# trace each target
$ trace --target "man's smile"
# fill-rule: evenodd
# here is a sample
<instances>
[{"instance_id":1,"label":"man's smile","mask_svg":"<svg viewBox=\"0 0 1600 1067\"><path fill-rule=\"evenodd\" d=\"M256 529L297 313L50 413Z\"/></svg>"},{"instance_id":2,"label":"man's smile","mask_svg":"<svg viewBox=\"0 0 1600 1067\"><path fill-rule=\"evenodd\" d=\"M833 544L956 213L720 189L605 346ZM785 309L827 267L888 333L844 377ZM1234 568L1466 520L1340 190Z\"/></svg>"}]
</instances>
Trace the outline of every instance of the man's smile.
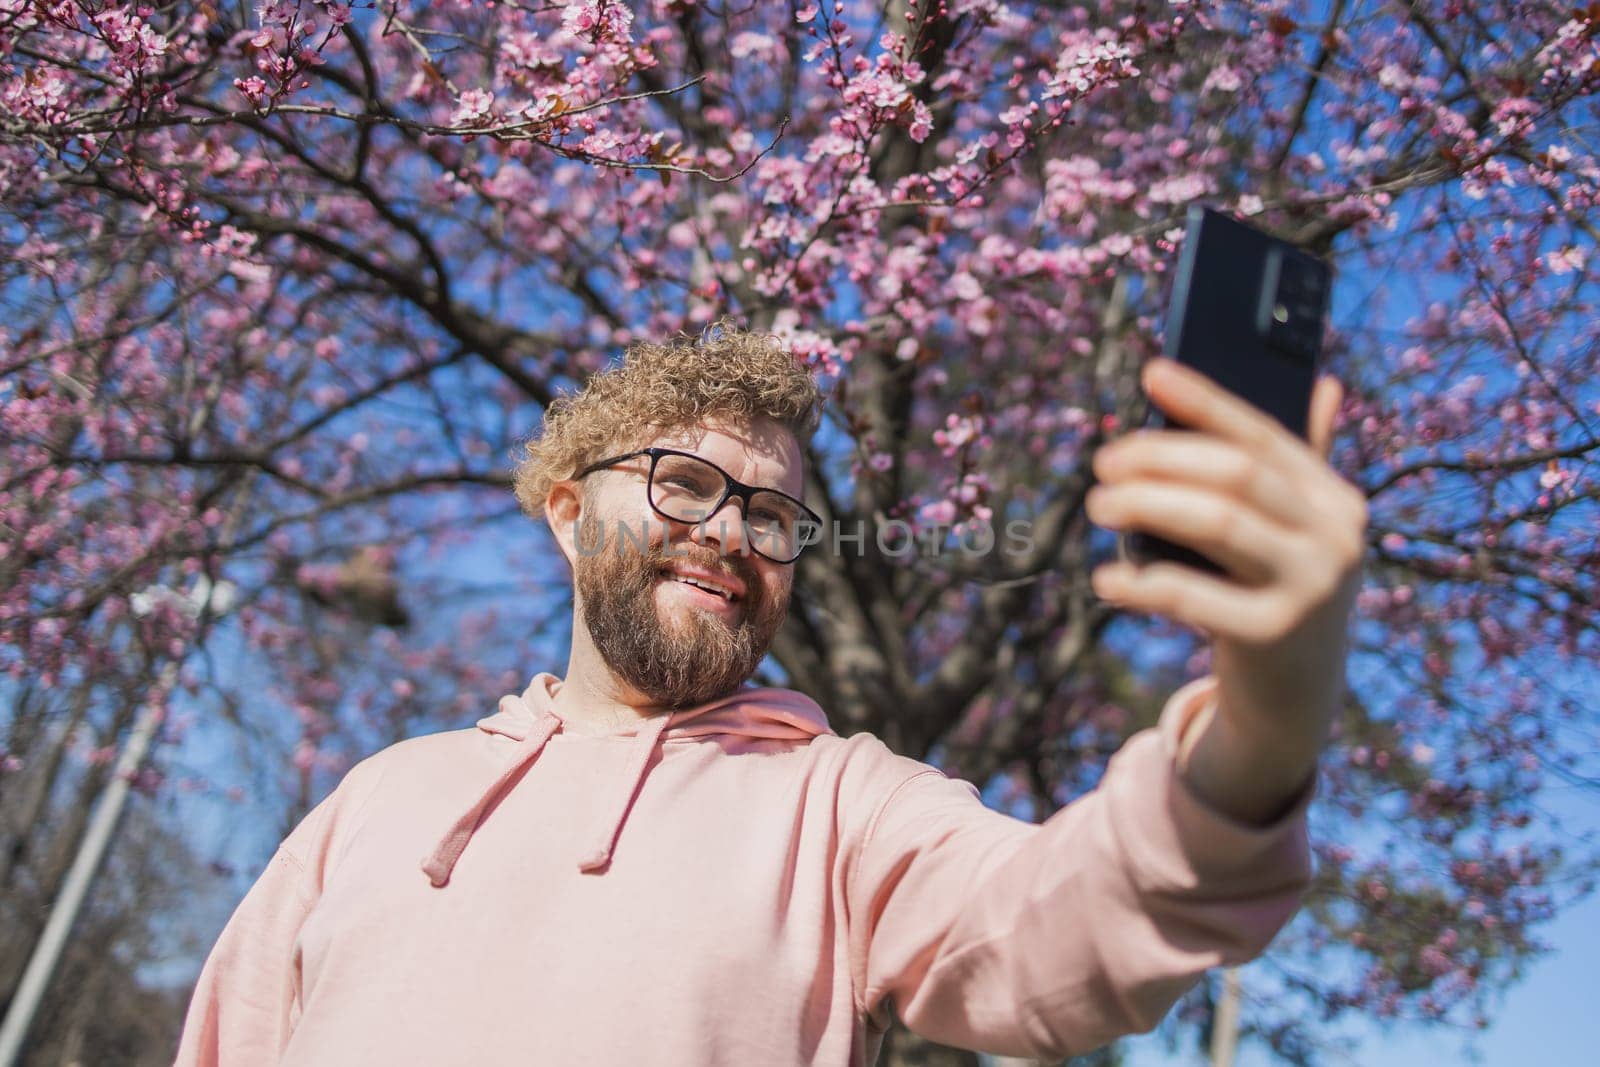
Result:
<instances>
[{"instance_id":1,"label":"man's smile","mask_svg":"<svg viewBox=\"0 0 1600 1067\"><path fill-rule=\"evenodd\" d=\"M690 564L677 564L664 569L663 576L680 583L688 584L716 595L726 602L737 602L742 600L745 594L745 585L739 578Z\"/></svg>"}]
</instances>

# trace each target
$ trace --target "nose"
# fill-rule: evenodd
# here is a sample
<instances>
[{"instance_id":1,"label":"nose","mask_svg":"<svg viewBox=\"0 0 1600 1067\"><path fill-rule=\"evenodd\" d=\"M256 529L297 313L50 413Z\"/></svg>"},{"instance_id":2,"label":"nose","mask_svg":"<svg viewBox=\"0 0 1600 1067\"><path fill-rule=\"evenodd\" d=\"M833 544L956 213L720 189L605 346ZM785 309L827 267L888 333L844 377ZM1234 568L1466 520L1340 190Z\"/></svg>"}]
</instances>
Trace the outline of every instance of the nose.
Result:
<instances>
[{"instance_id":1,"label":"nose","mask_svg":"<svg viewBox=\"0 0 1600 1067\"><path fill-rule=\"evenodd\" d=\"M740 499L731 496L719 510L691 526L689 536L695 543L706 544L714 540L723 554L748 555L743 524L743 516Z\"/></svg>"}]
</instances>

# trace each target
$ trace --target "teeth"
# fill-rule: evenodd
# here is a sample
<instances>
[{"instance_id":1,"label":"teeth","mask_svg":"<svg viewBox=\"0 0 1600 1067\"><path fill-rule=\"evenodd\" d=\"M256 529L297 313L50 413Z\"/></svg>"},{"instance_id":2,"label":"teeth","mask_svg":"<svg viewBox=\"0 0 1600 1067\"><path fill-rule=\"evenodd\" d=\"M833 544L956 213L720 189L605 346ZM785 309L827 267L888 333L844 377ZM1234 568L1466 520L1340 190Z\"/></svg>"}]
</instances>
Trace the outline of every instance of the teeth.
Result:
<instances>
[{"instance_id":1,"label":"teeth","mask_svg":"<svg viewBox=\"0 0 1600 1067\"><path fill-rule=\"evenodd\" d=\"M728 601L732 599L731 593L719 587L712 585L691 577L679 575L672 575L674 580L697 587L719 595Z\"/></svg>"}]
</instances>

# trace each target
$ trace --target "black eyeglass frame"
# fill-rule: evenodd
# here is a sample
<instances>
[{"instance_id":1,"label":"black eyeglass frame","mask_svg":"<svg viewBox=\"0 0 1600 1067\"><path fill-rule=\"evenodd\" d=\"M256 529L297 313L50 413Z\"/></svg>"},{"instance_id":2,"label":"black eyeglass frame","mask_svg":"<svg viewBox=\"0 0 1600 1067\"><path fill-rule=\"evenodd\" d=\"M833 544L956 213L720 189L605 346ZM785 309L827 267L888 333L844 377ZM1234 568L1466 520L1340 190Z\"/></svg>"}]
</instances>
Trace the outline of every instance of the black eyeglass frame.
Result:
<instances>
[{"instance_id":1,"label":"black eyeglass frame","mask_svg":"<svg viewBox=\"0 0 1600 1067\"><path fill-rule=\"evenodd\" d=\"M823 524L821 517L801 500L781 491L767 487L751 486L736 479L718 465L704 457L683 450L659 447L648 447L591 463L573 476L577 480L597 471L640 456L649 456L651 461L646 482L646 497L653 511L668 521L683 523L692 521L676 518L664 512L655 504L653 489L655 472L661 456L674 455L696 460L717 472L724 479L724 489L716 504L708 509L700 522L719 512L730 498L737 496L741 501L741 520L745 522L752 497L758 493L770 493L794 503L801 511L801 522L819 530ZM797 549L789 559L780 559L761 549L753 537L746 541L752 550L764 558L781 565L794 563L812 541L804 536L803 528L797 531Z\"/></svg>"}]
</instances>

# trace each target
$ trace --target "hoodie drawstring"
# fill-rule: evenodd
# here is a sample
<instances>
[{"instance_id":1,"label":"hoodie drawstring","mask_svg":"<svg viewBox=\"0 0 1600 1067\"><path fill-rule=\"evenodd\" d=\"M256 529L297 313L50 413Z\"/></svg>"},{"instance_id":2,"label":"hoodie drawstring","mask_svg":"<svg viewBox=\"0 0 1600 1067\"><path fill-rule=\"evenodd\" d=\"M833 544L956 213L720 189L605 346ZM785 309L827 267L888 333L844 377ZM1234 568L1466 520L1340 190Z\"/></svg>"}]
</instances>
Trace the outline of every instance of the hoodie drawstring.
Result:
<instances>
[{"instance_id":1,"label":"hoodie drawstring","mask_svg":"<svg viewBox=\"0 0 1600 1067\"><path fill-rule=\"evenodd\" d=\"M547 711L533 723L528 733L522 737L508 764L474 803L457 819L422 863L421 868L435 888L444 886L484 813L522 768L537 757L550 737L561 724L561 718ZM508 701L520 701L520 697L509 695L501 698L500 707L503 712Z\"/></svg>"},{"instance_id":2,"label":"hoodie drawstring","mask_svg":"<svg viewBox=\"0 0 1600 1067\"><path fill-rule=\"evenodd\" d=\"M600 823L595 847L586 853L579 863L579 872L590 873L599 871L609 864L622 825L642 785L649 762L664 732L677 713L657 714L639 729L630 757L630 764L622 779L624 787L612 809Z\"/></svg>"},{"instance_id":3,"label":"hoodie drawstring","mask_svg":"<svg viewBox=\"0 0 1600 1067\"><path fill-rule=\"evenodd\" d=\"M593 797L604 805L592 827L591 847L580 850L579 873L600 873L611 863L623 826L638 799L658 745L663 744L669 731L679 741L725 736L761 741L804 743L821 734L832 734L824 714L814 701L792 690L764 688L740 690L697 706L654 715L639 723L618 781L606 776ZM490 735L497 735L515 743L496 777L455 821L419 865L433 887L447 885L456 864L489 811L529 765L539 757L550 737L563 728L564 718L554 710L553 698L562 681L543 671L534 677L522 694L501 696L497 713L479 720L476 727Z\"/></svg>"}]
</instances>

